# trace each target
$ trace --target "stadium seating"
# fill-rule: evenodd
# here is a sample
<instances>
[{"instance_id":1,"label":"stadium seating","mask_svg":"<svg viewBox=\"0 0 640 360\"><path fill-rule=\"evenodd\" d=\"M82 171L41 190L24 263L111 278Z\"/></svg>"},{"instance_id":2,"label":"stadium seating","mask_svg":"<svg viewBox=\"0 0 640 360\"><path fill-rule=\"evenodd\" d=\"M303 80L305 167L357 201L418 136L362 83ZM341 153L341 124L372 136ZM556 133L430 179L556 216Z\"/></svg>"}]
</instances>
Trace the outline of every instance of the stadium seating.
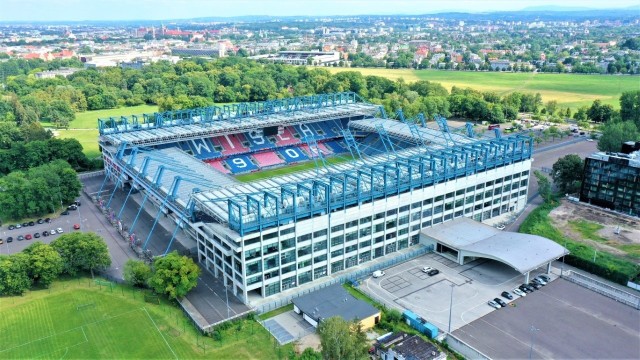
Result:
<instances>
[{"instance_id":1,"label":"stadium seating","mask_svg":"<svg viewBox=\"0 0 640 360\"><path fill-rule=\"evenodd\" d=\"M283 132L275 137L276 141L275 145L279 147L284 146L299 144L301 140L293 135L297 135L293 127L286 126L285 128L284 126Z\"/></svg>"},{"instance_id":2,"label":"stadium seating","mask_svg":"<svg viewBox=\"0 0 640 360\"><path fill-rule=\"evenodd\" d=\"M349 150L346 144L345 145L342 141L336 140L330 140L332 141L325 142L324 145L331 149L334 154L337 154L349 152Z\"/></svg>"},{"instance_id":3,"label":"stadium seating","mask_svg":"<svg viewBox=\"0 0 640 360\"><path fill-rule=\"evenodd\" d=\"M301 137L301 139L304 139L304 137L315 137L316 139L321 138L313 129L306 124L300 124L294 126L295 130Z\"/></svg>"},{"instance_id":4,"label":"stadium seating","mask_svg":"<svg viewBox=\"0 0 640 360\"><path fill-rule=\"evenodd\" d=\"M323 121L325 122L321 122L317 123L317 126L321 128L324 132L325 134L325 138L331 138L335 137L340 136L337 122L329 121Z\"/></svg>"},{"instance_id":5,"label":"stadium seating","mask_svg":"<svg viewBox=\"0 0 640 360\"><path fill-rule=\"evenodd\" d=\"M255 160L260 168L264 168L285 163L283 159L279 157L277 153L273 151L267 151L265 152L257 153L252 155Z\"/></svg>"},{"instance_id":6,"label":"stadium seating","mask_svg":"<svg viewBox=\"0 0 640 360\"><path fill-rule=\"evenodd\" d=\"M208 159L217 158L221 156L221 154L215 150L213 145L210 139L206 138L202 139L197 139L185 141L187 143L188 143L195 157L201 159Z\"/></svg>"},{"instance_id":7,"label":"stadium seating","mask_svg":"<svg viewBox=\"0 0 640 360\"><path fill-rule=\"evenodd\" d=\"M242 144L242 140L239 137L243 134L232 134L230 135L225 135L216 137L212 139L213 145L218 145L224 149L220 152L225 156L230 155L247 152L250 150Z\"/></svg>"},{"instance_id":8,"label":"stadium seating","mask_svg":"<svg viewBox=\"0 0 640 360\"><path fill-rule=\"evenodd\" d=\"M327 148L324 144L320 143L318 143L318 149L324 156L332 154L332 151ZM307 144L304 144L299 147L305 151L305 152L313 157L315 157L315 149L311 150L309 146Z\"/></svg>"},{"instance_id":9,"label":"stadium seating","mask_svg":"<svg viewBox=\"0 0 640 360\"><path fill-rule=\"evenodd\" d=\"M276 150L284 159L288 164L309 160L309 157L298 147L291 147L289 148Z\"/></svg>"},{"instance_id":10,"label":"stadium seating","mask_svg":"<svg viewBox=\"0 0 640 360\"><path fill-rule=\"evenodd\" d=\"M262 133L254 130L244 133L244 136L250 144L250 149L254 151L273 148L274 144L269 141Z\"/></svg>"},{"instance_id":11,"label":"stadium seating","mask_svg":"<svg viewBox=\"0 0 640 360\"><path fill-rule=\"evenodd\" d=\"M232 173L236 174L254 171L259 169L252 161L249 155L237 155L226 159L224 161L229 167Z\"/></svg>"},{"instance_id":12,"label":"stadium seating","mask_svg":"<svg viewBox=\"0 0 640 360\"><path fill-rule=\"evenodd\" d=\"M215 169L225 174L227 174L231 172L226 168L224 166L222 162L224 160L217 159L215 160L210 160L204 161Z\"/></svg>"}]
</instances>

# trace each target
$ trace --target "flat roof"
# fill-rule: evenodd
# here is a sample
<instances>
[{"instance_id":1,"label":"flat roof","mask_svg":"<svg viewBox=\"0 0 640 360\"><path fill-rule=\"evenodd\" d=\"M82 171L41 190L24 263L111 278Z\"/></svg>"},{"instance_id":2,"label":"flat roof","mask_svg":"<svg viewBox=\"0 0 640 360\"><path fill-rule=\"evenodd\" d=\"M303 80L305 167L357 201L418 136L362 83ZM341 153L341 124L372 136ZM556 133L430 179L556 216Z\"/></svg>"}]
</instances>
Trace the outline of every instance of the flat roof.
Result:
<instances>
[{"instance_id":1,"label":"flat roof","mask_svg":"<svg viewBox=\"0 0 640 360\"><path fill-rule=\"evenodd\" d=\"M341 284L335 284L292 300L295 306L308 316L318 321L336 316L341 317L348 321L358 319L363 320L381 312L368 303L354 297L343 288Z\"/></svg>"},{"instance_id":2,"label":"flat roof","mask_svg":"<svg viewBox=\"0 0 640 360\"><path fill-rule=\"evenodd\" d=\"M493 259L505 263L521 273L525 273L557 259L569 253L564 247L549 239L535 235L517 233L499 230L466 217L462 217L422 230L422 234L454 249L464 252L463 256L474 256Z\"/></svg>"}]
</instances>

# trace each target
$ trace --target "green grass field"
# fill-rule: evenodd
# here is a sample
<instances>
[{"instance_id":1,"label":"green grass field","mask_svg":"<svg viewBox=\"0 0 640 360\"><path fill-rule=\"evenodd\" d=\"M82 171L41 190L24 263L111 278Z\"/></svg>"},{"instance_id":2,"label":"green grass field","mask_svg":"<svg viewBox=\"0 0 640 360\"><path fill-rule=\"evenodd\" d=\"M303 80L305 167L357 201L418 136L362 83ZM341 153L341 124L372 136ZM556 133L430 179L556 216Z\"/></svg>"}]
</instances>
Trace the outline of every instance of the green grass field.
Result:
<instances>
[{"instance_id":1,"label":"green grass field","mask_svg":"<svg viewBox=\"0 0 640 360\"><path fill-rule=\"evenodd\" d=\"M199 336L180 309L165 303L158 305L144 302L140 293L129 288L117 287L110 291L108 287L99 287L86 278L55 282L51 290L32 291L21 297L0 297L0 359L97 359L101 358L118 359L150 358L157 359L273 359L292 350L292 345L275 348L270 334L256 322L245 320L222 332L222 341Z\"/></svg>"},{"instance_id":2,"label":"green grass field","mask_svg":"<svg viewBox=\"0 0 640 360\"><path fill-rule=\"evenodd\" d=\"M82 144L85 154L90 158L95 158L101 156L98 147L98 119L103 118L116 117L134 115L139 115L145 113L153 113L159 108L155 105L140 105L138 106L104 110L88 111L76 114L76 119L70 124L69 129L56 129L51 123L41 122L44 127L52 128L55 132L56 136L62 138L75 138Z\"/></svg>"},{"instance_id":3,"label":"green grass field","mask_svg":"<svg viewBox=\"0 0 640 360\"><path fill-rule=\"evenodd\" d=\"M248 182L260 180L267 178L284 175L300 171L314 169L317 164L313 161L308 161L303 163L290 166L286 166L268 170L259 171L257 172L239 175L234 178L242 182ZM326 159L328 164L336 164L353 160L352 156L345 154L339 157L335 156ZM322 166L319 161L318 165Z\"/></svg>"},{"instance_id":4,"label":"green grass field","mask_svg":"<svg viewBox=\"0 0 640 360\"><path fill-rule=\"evenodd\" d=\"M473 88L482 91L493 91L503 95L516 91L533 93L540 92L544 101L556 100L563 107L567 106L575 109L583 105L590 106L594 99L599 99L619 109L619 98L623 91L640 90L640 76L620 76L598 75L565 74L519 73L475 72L426 70L392 69L357 68L327 68L333 73L344 71L358 71L364 75L372 75L385 77L394 80L401 78L408 82L413 82L419 80L426 80L440 83L450 91L452 86Z\"/></svg>"}]
</instances>

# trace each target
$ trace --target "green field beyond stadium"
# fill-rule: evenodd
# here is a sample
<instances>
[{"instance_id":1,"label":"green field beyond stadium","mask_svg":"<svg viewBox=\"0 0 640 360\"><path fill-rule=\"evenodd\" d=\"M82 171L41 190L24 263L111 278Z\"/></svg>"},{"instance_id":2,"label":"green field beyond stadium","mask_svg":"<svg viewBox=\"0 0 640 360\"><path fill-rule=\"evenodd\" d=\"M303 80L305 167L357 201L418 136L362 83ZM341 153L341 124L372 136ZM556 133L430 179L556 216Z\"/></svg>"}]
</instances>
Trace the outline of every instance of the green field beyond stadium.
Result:
<instances>
[{"instance_id":1,"label":"green field beyond stadium","mask_svg":"<svg viewBox=\"0 0 640 360\"><path fill-rule=\"evenodd\" d=\"M181 310L165 303L158 304L144 302L141 291L119 286L101 286L88 278L55 282L51 290L32 291L21 297L0 297L0 359L134 359L190 359L197 358L220 359L267 359L278 358L277 350L284 354L291 347L275 348L270 334L255 321L242 321L223 331L221 341L199 336Z\"/></svg>"},{"instance_id":2,"label":"green field beyond stadium","mask_svg":"<svg viewBox=\"0 0 640 360\"><path fill-rule=\"evenodd\" d=\"M361 68L327 68L332 74L344 71L357 71L366 76L370 75L384 77L393 80L403 79L408 82L423 80L440 83L450 91L453 86L464 88L468 87L481 91L492 91L502 95L514 92L540 93L544 102L555 100L563 107L571 107L574 111L581 106L590 106L594 100L598 99L619 109L619 96L626 91L632 91L640 89L640 77L635 76L565 74L523 73L426 70Z\"/></svg>"}]
</instances>

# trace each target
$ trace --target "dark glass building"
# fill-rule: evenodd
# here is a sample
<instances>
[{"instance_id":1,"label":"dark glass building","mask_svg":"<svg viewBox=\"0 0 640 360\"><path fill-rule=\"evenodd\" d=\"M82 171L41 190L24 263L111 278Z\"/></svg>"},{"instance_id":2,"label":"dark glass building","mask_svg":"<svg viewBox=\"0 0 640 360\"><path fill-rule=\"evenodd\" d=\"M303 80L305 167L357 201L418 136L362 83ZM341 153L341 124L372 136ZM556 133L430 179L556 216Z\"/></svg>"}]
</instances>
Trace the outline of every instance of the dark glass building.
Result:
<instances>
[{"instance_id":1,"label":"dark glass building","mask_svg":"<svg viewBox=\"0 0 640 360\"><path fill-rule=\"evenodd\" d=\"M634 143L630 153L596 153L586 158L580 197L580 201L589 203L601 207L636 216L640 216L640 150L635 149Z\"/></svg>"}]
</instances>

